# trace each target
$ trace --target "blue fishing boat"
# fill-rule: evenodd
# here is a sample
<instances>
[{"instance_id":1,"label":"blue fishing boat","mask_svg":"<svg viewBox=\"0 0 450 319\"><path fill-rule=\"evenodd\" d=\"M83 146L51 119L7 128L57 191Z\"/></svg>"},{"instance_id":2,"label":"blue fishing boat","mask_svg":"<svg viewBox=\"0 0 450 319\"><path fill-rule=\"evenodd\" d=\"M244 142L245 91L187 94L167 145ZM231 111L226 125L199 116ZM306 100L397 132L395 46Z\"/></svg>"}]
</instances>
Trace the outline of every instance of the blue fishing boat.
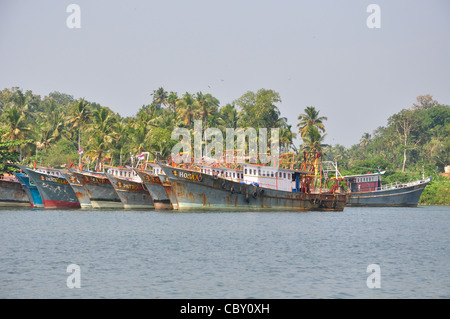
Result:
<instances>
[{"instance_id":1,"label":"blue fishing boat","mask_svg":"<svg viewBox=\"0 0 450 319\"><path fill-rule=\"evenodd\" d=\"M27 195L32 208L43 208L44 206L42 199L37 188L35 184L32 180L29 179L28 175L27 175L23 173L14 173L19 182L22 186L26 194Z\"/></svg>"},{"instance_id":2,"label":"blue fishing boat","mask_svg":"<svg viewBox=\"0 0 450 319\"><path fill-rule=\"evenodd\" d=\"M21 165L15 164L29 176L36 186L42 199L45 208L64 208L62 209L71 208L82 208L72 188L67 180L60 174L59 170L47 168L34 169Z\"/></svg>"}]
</instances>

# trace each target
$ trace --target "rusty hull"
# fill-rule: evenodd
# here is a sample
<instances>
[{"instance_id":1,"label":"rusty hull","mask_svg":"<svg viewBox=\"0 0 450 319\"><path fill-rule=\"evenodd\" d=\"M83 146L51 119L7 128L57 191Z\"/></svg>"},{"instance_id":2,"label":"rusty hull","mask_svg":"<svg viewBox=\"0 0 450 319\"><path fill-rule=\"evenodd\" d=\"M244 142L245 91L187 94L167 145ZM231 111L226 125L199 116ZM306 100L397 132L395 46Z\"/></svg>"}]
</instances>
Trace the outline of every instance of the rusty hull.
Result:
<instances>
[{"instance_id":1,"label":"rusty hull","mask_svg":"<svg viewBox=\"0 0 450 319\"><path fill-rule=\"evenodd\" d=\"M0 206L17 207L32 207L28 196L22 186L18 181L6 180L0 180Z\"/></svg>"},{"instance_id":2,"label":"rusty hull","mask_svg":"<svg viewBox=\"0 0 450 319\"><path fill-rule=\"evenodd\" d=\"M75 175L69 172L65 172L61 171L61 173L66 179L69 183L74 191L80 203L82 209L87 209L92 208L92 205L88 195L86 191L81 183Z\"/></svg>"},{"instance_id":3,"label":"rusty hull","mask_svg":"<svg viewBox=\"0 0 450 319\"><path fill-rule=\"evenodd\" d=\"M125 209L155 209L152 198L143 183L138 182L122 178L119 178L112 175L106 173L106 175L110 181L121 201Z\"/></svg>"},{"instance_id":4,"label":"rusty hull","mask_svg":"<svg viewBox=\"0 0 450 319\"><path fill-rule=\"evenodd\" d=\"M101 173L73 172L86 191L87 195L88 195L93 208L105 209L124 208L124 207L121 201L106 175Z\"/></svg>"},{"instance_id":5,"label":"rusty hull","mask_svg":"<svg viewBox=\"0 0 450 319\"><path fill-rule=\"evenodd\" d=\"M146 170L140 169L135 168L134 170L139 176L145 185L149 193L153 199L153 202L155 209L170 209L168 210L174 209L173 205L168 193L171 189L170 185L164 185L158 176Z\"/></svg>"},{"instance_id":6,"label":"rusty hull","mask_svg":"<svg viewBox=\"0 0 450 319\"><path fill-rule=\"evenodd\" d=\"M195 171L191 171L179 168L175 168L161 164L161 166L171 183L173 192L178 204L178 209L235 209L258 210L282 210L305 211L315 210L318 211L342 211L346 203L346 194L317 194L311 193L289 192L269 189L247 184L235 182Z\"/></svg>"}]
</instances>

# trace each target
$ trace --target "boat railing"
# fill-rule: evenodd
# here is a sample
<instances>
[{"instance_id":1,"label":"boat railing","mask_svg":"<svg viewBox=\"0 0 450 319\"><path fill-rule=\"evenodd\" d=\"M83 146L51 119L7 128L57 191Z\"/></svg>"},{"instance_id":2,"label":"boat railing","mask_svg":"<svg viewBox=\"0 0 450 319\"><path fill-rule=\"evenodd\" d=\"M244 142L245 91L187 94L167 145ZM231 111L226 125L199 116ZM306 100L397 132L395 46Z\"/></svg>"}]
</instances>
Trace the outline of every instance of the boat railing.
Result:
<instances>
[{"instance_id":1,"label":"boat railing","mask_svg":"<svg viewBox=\"0 0 450 319\"><path fill-rule=\"evenodd\" d=\"M380 187L378 187L378 190L382 190L393 189L398 188L401 183L397 181L395 182L394 182L384 185Z\"/></svg>"},{"instance_id":2,"label":"boat railing","mask_svg":"<svg viewBox=\"0 0 450 319\"><path fill-rule=\"evenodd\" d=\"M397 181L389 184L384 185L381 187L379 187L379 190L383 190L392 189L401 188L418 185L422 184L431 180L430 178L425 178L427 179L423 179L410 182L406 182L402 183Z\"/></svg>"}]
</instances>

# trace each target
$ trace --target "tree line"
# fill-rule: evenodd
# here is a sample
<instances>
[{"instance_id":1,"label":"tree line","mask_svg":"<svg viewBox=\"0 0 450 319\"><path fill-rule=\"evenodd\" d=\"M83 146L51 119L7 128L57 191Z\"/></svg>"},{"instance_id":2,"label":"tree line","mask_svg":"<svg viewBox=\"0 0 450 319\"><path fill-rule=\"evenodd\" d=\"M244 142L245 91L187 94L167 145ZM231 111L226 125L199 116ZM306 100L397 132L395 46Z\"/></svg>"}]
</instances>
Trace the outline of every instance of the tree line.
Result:
<instances>
[{"instance_id":1,"label":"tree line","mask_svg":"<svg viewBox=\"0 0 450 319\"><path fill-rule=\"evenodd\" d=\"M309 105L299 113L296 128L290 125L277 106L282 101L279 93L269 89L261 89L256 92L249 91L230 103L223 105L212 94L199 92L179 94L161 87L152 91L149 97L149 104L142 105L134 116L124 117L105 106L60 92L53 92L43 97L16 87L0 91L0 159L2 171L14 170L13 160L30 163L34 161L43 166L56 166L67 165L71 162L92 168L102 162L117 166L126 165L131 156L150 151L153 158L157 152L167 159L177 141L172 139L171 134L175 127L186 127L193 133L195 120L201 120L204 128L211 127L218 128L225 133L226 128L279 128L280 153L295 152L300 159L303 151L322 152L324 159L335 161L343 173L359 173L377 170L387 170L386 178L402 181L411 180L418 177L423 172L428 175L443 171L445 165L449 165L450 153L450 107L437 102L429 95L417 96L417 102L388 118L386 126L380 126L371 133L363 133L359 143L347 148L339 144L331 145L326 144L326 116L322 116L317 108ZM300 143L296 146L295 137L300 137Z\"/></svg>"},{"instance_id":2,"label":"tree line","mask_svg":"<svg viewBox=\"0 0 450 319\"><path fill-rule=\"evenodd\" d=\"M18 88L0 90L0 134L3 149L15 154L19 162L30 162L34 161L43 166L57 166L66 165L71 161L76 164L81 164L85 167L91 165L91 169L102 162L118 166L125 165L132 155L136 155L142 152L151 152L153 158L158 153L167 159L177 141L172 139L171 134L175 127L183 127L193 131L195 120L202 120L203 128L212 127L218 128L225 133L226 128L264 127L269 128L279 127L280 131L280 146L283 152L288 151L292 148L295 135L287 123L287 119L282 117L276 104L281 102L279 94L272 90L262 89L256 92L248 92L231 103L221 106L219 100L210 94L185 92L182 96L175 92L158 88L150 94L151 103L142 106L134 116L124 117L108 108L82 98L76 99L70 95L58 92L53 92L42 98L31 91L24 91ZM10 171L15 169L10 165Z\"/></svg>"}]
</instances>

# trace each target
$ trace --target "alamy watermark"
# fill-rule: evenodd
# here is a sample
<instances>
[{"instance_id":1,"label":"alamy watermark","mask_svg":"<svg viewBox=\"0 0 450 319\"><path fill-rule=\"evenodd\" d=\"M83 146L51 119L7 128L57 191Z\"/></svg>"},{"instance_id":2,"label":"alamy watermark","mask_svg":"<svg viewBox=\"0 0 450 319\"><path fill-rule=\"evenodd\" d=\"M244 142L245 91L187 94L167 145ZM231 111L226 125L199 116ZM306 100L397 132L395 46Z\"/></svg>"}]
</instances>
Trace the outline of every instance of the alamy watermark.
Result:
<instances>
[{"instance_id":1,"label":"alamy watermark","mask_svg":"<svg viewBox=\"0 0 450 319\"><path fill-rule=\"evenodd\" d=\"M77 29L81 28L81 9L79 5L77 4L71 4L67 6L66 11L68 13L72 13L67 17L66 22L66 26L70 29L72 29L77 28Z\"/></svg>"},{"instance_id":2,"label":"alamy watermark","mask_svg":"<svg viewBox=\"0 0 450 319\"><path fill-rule=\"evenodd\" d=\"M366 24L368 28L372 29L376 28L377 29L381 28L381 9L379 5L377 4L371 4L367 7L366 11L371 14L367 17Z\"/></svg>"},{"instance_id":3,"label":"alamy watermark","mask_svg":"<svg viewBox=\"0 0 450 319\"><path fill-rule=\"evenodd\" d=\"M81 288L81 269L79 265L75 264L71 264L67 267L66 272L71 273L67 278L66 283L68 288L72 289L73 288Z\"/></svg>"},{"instance_id":4,"label":"alamy watermark","mask_svg":"<svg viewBox=\"0 0 450 319\"><path fill-rule=\"evenodd\" d=\"M248 162L253 163L270 164L277 168L279 151L279 128L274 128L270 129L270 154L268 151L268 128L259 128L258 132L253 128L226 128L226 133L225 142L226 150L233 150L224 152L224 138L221 130L217 128L208 128L203 131L201 120L194 120L193 145L194 162L200 163L205 159L219 163L224 162L229 163L244 162L246 158L246 149L248 149ZM181 141L172 148L171 152L173 161L178 164L183 163L191 163L192 145L192 140L190 132L187 128L181 128L177 127L172 132L171 139ZM203 143L206 146L202 147ZM183 154L180 156L176 155Z\"/></svg>"},{"instance_id":5,"label":"alamy watermark","mask_svg":"<svg viewBox=\"0 0 450 319\"><path fill-rule=\"evenodd\" d=\"M371 4L366 7L366 12L371 14L367 17L366 22L367 27L371 29L377 29L381 28L381 7L377 4ZM70 29L78 28L77 29L81 28L81 7L77 4L69 4L66 9L66 13L71 13L66 20L66 26Z\"/></svg>"},{"instance_id":6,"label":"alamy watermark","mask_svg":"<svg viewBox=\"0 0 450 319\"><path fill-rule=\"evenodd\" d=\"M366 283L367 287L371 289L376 288L381 288L381 269L379 265L377 264L371 264L367 266L366 272L371 274L367 277Z\"/></svg>"}]
</instances>

